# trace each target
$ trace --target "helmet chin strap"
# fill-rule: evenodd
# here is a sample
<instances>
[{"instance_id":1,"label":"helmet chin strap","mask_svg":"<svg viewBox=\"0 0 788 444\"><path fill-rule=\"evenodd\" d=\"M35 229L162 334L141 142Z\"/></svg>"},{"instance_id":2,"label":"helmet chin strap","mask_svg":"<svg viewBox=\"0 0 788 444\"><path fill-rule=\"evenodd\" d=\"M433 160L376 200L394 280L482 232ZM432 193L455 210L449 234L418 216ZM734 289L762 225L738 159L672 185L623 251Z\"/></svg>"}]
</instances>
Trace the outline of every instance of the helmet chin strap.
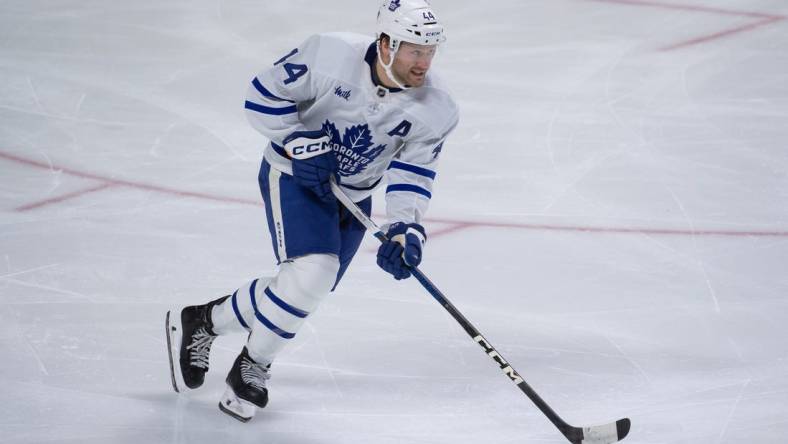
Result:
<instances>
[{"instance_id":1,"label":"helmet chin strap","mask_svg":"<svg viewBox=\"0 0 788 444\"><path fill-rule=\"evenodd\" d=\"M379 62L382 66L387 76L391 80L396 84L399 89L406 90L412 88L401 83L400 83L392 71L391 68L394 62L395 56L399 49L399 43L392 49L390 45L391 52L390 57L390 62L387 64L383 62L382 58L382 54L380 40L379 38L376 43L377 45L377 57Z\"/></svg>"}]
</instances>

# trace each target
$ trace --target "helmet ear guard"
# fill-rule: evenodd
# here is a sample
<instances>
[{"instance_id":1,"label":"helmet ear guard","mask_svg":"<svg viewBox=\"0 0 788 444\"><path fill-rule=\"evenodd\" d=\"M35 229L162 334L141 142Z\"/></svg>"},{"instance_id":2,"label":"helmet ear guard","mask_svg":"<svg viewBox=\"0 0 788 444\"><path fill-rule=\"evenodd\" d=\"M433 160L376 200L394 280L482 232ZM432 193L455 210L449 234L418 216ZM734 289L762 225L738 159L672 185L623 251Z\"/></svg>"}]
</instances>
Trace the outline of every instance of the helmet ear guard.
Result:
<instances>
[{"instance_id":1,"label":"helmet ear guard","mask_svg":"<svg viewBox=\"0 0 788 444\"><path fill-rule=\"evenodd\" d=\"M389 34L385 33L380 33L378 37L378 41L382 43L384 37L387 41L386 45L394 56L400 48L401 44L401 40L394 38L392 38Z\"/></svg>"},{"instance_id":2,"label":"helmet ear guard","mask_svg":"<svg viewBox=\"0 0 788 444\"><path fill-rule=\"evenodd\" d=\"M396 53L396 52L399 48L400 41L396 39L392 39L388 34L382 33L380 38L382 39L383 37L384 36L388 38L388 46L392 53Z\"/></svg>"}]
</instances>

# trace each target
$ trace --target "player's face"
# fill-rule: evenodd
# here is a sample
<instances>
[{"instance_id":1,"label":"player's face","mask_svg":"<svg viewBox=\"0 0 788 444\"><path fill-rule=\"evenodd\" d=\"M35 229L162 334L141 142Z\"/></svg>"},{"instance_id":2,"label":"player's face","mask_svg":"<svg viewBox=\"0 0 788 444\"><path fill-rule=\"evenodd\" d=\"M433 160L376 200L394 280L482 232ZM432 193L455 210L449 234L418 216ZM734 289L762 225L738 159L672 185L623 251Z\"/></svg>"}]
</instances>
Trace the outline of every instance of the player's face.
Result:
<instances>
[{"instance_id":1,"label":"player's face","mask_svg":"<svg viewBox=\"0 0 788 444\"><path fill-rule=\"evenodd\" d=\"M420 45L404 42L402 42L397 52L391 69L393 73L403 84L413 87L418 87L424 84L427 72L431 65L432 60L435 55L437 49L437 45Z\"/></svg>"}]
</instances>

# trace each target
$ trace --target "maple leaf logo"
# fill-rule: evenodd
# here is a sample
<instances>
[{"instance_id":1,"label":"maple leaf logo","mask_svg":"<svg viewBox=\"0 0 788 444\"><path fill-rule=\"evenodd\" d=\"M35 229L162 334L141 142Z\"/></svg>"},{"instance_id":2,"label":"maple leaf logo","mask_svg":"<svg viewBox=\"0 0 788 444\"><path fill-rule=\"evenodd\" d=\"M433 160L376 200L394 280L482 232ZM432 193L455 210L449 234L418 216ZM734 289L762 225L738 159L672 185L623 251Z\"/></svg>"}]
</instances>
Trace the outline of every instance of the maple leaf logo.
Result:
<instances>
[{"instance_id":1,"label":"maple leaf logo","mask_svg":"<svg viewBox=\"0 0 788 444\"><path fill-rule=\"evenodd\" d=\"M333 149L339 161L341 176L351 176L361 172L384 151L387 145L383 144L375 146L371 132L367 124L354 125L345 129L344 133L340 138L340 132L333 123L327 120L323 125L324 132L330 137Z\"/></svg>"},{"instance_id":2,"label":"maple leaf logo","mask_svg":"<svg viewBox=\"0 0 788 444\"><path fill-rule=\"evenodd\" d=\"M362 152L372 145L372 139L368 129L368 124L358 125L346 129L343 138L343 145L353 151L358 153Z\"/></svg>"},{"instance_id":3,"label":"maple leaf logo","mask_svg":"<svg viewBox=\"0 0 788 444\"><path fill-rule=\"evenodd\" d=\"M342 141L339 132L334 124L327 120L323 125L323 130L330 138L332 143L341 145Z\"/></svg>"}]
</instances>

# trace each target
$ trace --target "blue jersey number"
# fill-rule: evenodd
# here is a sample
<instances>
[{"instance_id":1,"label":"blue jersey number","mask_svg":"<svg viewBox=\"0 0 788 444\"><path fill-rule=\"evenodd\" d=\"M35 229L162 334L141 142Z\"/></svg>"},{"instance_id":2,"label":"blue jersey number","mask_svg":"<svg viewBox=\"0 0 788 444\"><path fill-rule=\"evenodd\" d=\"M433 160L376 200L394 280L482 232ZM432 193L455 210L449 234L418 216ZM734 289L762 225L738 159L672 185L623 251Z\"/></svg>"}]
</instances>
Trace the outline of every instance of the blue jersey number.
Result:
<instances>
[{"instance_id":1,"label":"blue jersey number","mask_svg":"<svg viewBox=\"0 0 788 444\"><path fill-rule=\"evenodd\" d=\"M308 69L306 65L300 64L285 63L283 66L289 77L283 81L285 85L292 83L299 79L302 76L307 73Z\"/></svg>"},{"instance_id":2,"label":"blue jersey number","mask_svg":"<svg viewBox=\"0 0 788 444\"><path fill-rule=\"evenodd\" d=\"M285 85L292 83L296 81L308 72L308 68L305 64L284 63L287 59L298 53L298 48L296 48L276 62L275 61L274 65L278 65L283 63L283 67L288 75L288 78L283 81Z\"/></svg>"}]
</instances>

